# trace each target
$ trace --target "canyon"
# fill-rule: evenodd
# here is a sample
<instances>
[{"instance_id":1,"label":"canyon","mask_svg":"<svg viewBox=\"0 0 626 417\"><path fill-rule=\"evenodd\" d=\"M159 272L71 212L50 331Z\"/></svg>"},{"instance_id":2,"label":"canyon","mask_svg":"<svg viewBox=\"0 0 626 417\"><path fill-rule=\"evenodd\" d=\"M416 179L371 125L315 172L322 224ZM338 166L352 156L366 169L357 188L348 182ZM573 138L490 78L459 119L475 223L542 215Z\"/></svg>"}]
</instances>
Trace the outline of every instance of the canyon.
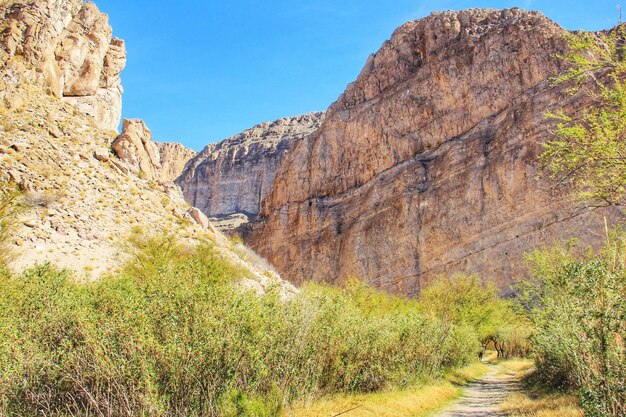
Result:
<instances>
[{"instance_id":1,"label":"canyon","mask_svg":"<svg viewBox=\"0 0 626 417\"><path fill-rule=\"evenodd\" d=\"M562 107L571 115L593 104L584 94L570 95L567 86L553 86L550 81L565 68L556 55L565 52L567 31L539 13L519 10L475 10L443 12L402 25L375 55L371 56L355 82L328 109L320 129L294 142L277 169L272 186L252 224L242 229L247 243L293 282L320 281L338 284L356 278L388 291L414 295L440 275L456 273L476 273L506 291L510 283L525 276L524 254L536 247L575 237L591 244L603 241L604 218L614 221L620 214L614 210L584 207L571 200L565 188L558 188L542 174L536 159L542 142L550 138L554 124L545 115ZM220 171L210 179L219 183ZM185 193L188 184L179 182ZM214 210L207 203L208 216Z\"/></svg>"},{"instance_id":2,"label":"canyon","mask_svg":"<svg viewBox=\"0 0 626 417\"><path fill-rule=\"evenodd\" d=\"M231 254L245 249L222 235L219 230L238 235L279 272L255 259L256 282L267 275L297 284L313 281L341 284L356 278L385 291L414 295L442 274L474 273L506 290L511 282L525 275L524 254L536 247L575 237L593 245L604 240L604 218L611 224L622 214L616 209L584 206L570 199L568 191L544 177L536 159L543 142L552 137L553 122L545 115L561 108L574 115L594 104L583 94L570 94L567 85L556 86L550 81L565 68L557 56L566 50L568 32L538 12L518 10L471 10L437 13L402 25L367 61L359 76L327 110L263 123L196 152L180 144L155 142L144 120L121 119L122 95L121 73L126 63L125 41L114 37L106 16L90 1L0 2L0 130L0 181L13 181L32 196L39 215L24 221L26 228L14 239L25 263L54 261L102 274L119 256L116 239L138 225L157 225L156 230L174 230L187 240L208 232Z\"/></svg>"},{"instance_id":3,"label":"canyon","mask_svg":"<svg viewBox=\"0 0 626 417\"><path fill-rule=\"evenodd\" d=\"M106 15L93 3L80 0L0 1L0 184L3 188L11 184L21 189L25 211L19 218L19 227L9 241L17 258L10 265L14 271L22 271L36 264L49 263L75 271L79 279L93 280L119 271L129 258L128 239L135 234L174 234L181 244L191 246L209 240L222 258L246 272L242 286L261 293L270 286L279 288L286 295L297 291L268 265L240 243L232 241L214 229L204 215L186 202L180 190L172 181L181 174L184 164L197 153L179 144L153 142L151 131L142 119L123 119L121 134L117 130L121 122L122 96L121 72L126 62L125 42L114 37Z\"/></svg>"}]
</instances>

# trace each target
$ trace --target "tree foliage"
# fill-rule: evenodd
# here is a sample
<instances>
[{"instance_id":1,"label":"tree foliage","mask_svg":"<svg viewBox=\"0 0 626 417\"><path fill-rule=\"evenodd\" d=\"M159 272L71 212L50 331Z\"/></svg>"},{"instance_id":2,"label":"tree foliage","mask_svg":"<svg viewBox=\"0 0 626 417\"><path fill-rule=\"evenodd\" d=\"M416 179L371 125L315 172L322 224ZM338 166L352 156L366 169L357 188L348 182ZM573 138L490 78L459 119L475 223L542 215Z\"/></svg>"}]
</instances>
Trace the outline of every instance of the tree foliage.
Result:
<instances>
[{"instance_id":1,"label":"tree foliage","mask_svg":"<svg viewBox=\"0 0 626 417\"><path fill-rule=\"evenodd\" d=\"M458 326L466 329L477 345L477 352L483 352L490 343L497 350L499 357L524 356L528 351L527 339L530 332L529 324L515 310L512 302L501 299L498 290L494 284L482 282L479 276L473 275L456 274L449 277L441 277L433 284L425 289L420 296L420 303L424 311L442 320L454 323Z\"/></svg>"},{"instance_id":2,"label":"tree foliage","mask_svg":"<svg viewBox=\"0 0 626 417\"><path fill-rule=\"evenodd\" d=\"M529 312L534 326L534 333L531 339L537 360L538 378L547 385L578 389L588 416L626 416L626 233L617 233L611 236L603 251L597 253L590 249L582 250L575 244L534 251L529 257L533 280L526 282L520 292L521 298Z\"/></svg>"},{"instance_id":3,"label":"tree foliage","mask_svg":"<svg viewBox=\"0 0 626 417\"><path fill-rule=\"evenodd\" d=\"M569 35L569 52L560 57L568 66L567 70L554 80L555 84L572 84L571 93L588 95L594 104L577 115L567 114L562 110L547 116L556 119L558 123L554 132L555 138L545 143L540 158L545 169L552 178L573 185L575 195L579 200L600 205L624 205L626 201L626 64L624 60L624 48L625 28L621 26L606 34L602 35L583 33Z\"/></svg>"}]
</instances>

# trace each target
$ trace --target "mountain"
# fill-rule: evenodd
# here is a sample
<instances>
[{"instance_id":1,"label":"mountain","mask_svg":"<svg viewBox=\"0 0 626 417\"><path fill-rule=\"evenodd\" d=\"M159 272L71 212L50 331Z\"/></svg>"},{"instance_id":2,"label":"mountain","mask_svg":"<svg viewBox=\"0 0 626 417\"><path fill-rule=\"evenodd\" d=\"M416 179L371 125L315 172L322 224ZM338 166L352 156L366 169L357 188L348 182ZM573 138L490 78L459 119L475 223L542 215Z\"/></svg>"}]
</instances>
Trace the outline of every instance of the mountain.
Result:
<instances>
[{"instance_id":1,"label":"mountain","mask_svg":"<svg viewBox=\"0 0 626 417\"><path fill-rule=\"evenodd\" d=\"M198 154L195 150L190 149L179 143L173 142L157 142L156 144L158 148L161 160L162 168L160 174L160 179L164 181L173 181L181 175L187 163Z\"/></svg>"},{"instance_id":2,"label":"mountain","mask_svg":"<svg viewBox=\"0 0 626 417\"><path fill-rule=\"evenodd\" d=\"M262 123L218 143L208 145L187 164L182 174L175 182L180 186L187 201L199 208L208 216L214 220L214 224L228 228L236 227L259 214L261 203L270 191L278 167L295 142L315 131L321 125L325 114L318 112Z\"/></svg>"},{"instance_id":3,"label":"mountain","mask_svg":"<svg viewBox=\"0 0 626 417\"><path fill-rule=\"evenodd\" d=\"M280 279L274 270L240 244L229 240L211 227L206 216L185 201L180 189L170 181L180 174L184 163L196 153L180 145L153 143L151 132L142 120L124 120L121 134L116 131L121 119L122 89L120 74L125 64L124 41L114 38L107 17L92 3L79 0L38 0L34 1L1 1L0 9L0 187L10 182L19 185L30 208L20 222L22 226L11 240L18 258L11 266L14 270L22 270L38 263L49 262L75 270L80 275L92 279L120 268L126 259L125 238L140 229L147 233L175 233L182 244L193 245L207 239L213 242L222 256L245 269L248 280L243 284L261 291L270 285L278 285L286 292L294 291L293 287Z\"/></svg>"},{"instance_id":4,"label":"mountain","mask_svg":"<svg viewBox=\"0 0 626 417\"><path fill-rule=\"evenodd\" d=\"M542 142L551 137L552 123L545 114L564 106L569 115L592 104L586 94L569 95L567 86L553 86L549 80L564 68L557 55L565 51L567 31L539 13L520 10L474 10L442 12L402 25L367 62L359 76L327 111L324 122L316 132L297 141L281 163L270 192L262 202L258 218L246 241L296 284L308 280L336 283L356 277L389 291L414 294L439 275L457 272L475 273L505 289L515 277L524 275L524 253L536 247L575 236L595 244L603 240L604 215L613 220L619 213L605 209L581 207L570 200L567 193L541 177L536 160Z\"/></svg>"}]
</instances>

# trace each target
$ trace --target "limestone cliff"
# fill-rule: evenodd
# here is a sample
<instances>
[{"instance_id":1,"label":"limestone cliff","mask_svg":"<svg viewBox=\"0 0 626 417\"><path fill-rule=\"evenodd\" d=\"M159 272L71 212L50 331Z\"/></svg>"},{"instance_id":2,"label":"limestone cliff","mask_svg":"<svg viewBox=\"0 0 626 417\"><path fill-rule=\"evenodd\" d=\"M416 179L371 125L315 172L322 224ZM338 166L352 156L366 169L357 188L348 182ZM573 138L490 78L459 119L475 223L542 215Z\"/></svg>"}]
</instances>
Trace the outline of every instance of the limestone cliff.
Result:
<instances>
[{"instance_id":1,"label":"limestone cliff","mask_svg":"<svg viewBox=\"0 0 626 417\"><path fill-rule=\"evenodd\" d=\"M30 209L19 221L22 227L10 238L18 258L9 266L18 271L45 261L75 270L78 278L95 278L118 269L126 259L125 239L133 230L142 229L148 233L162 232L175 233L182 243L192 245L205 240L211 240L222 257L241 267L246 277L242 284L258 291L277 284L284 294L294 291L293 287L280 279L273 269L242 245L231 241L213 229L204 215L185 202L179 188L162 178L179 169L178 156L160 152L144 122L140 120L126 120L121 135L116 132L121 104L119 73L123 66L123 42L112 39L106 16L99 13L95 5L77 0L0 1L0 29L3 35L0 56L0 188L14 182L21 188ZM104 111L94 114L83 107L86 102ZM106 98L109 92L114 97L112 108Z\"/></svg>"},{"instance_id":2,"label":"limestone cliff","mask_svg":"<svg viewBox=\"0 0 626 417\"><path fill-rule=\"evenodd\" d=\"M261 201L267 196L272 185L277 168L294 143L317 129L323 121L323 113L311 113L303 115L259 124L219 143L206 146L199 154L188 163L183 173L176 181L181 188L187 201L199 208L209 217L222 217L239 213L253 217L259 212Z\"/></svg>"},{"instance_id":3,"label":"limestone cliff","mask_svg":"<svg viewBox=\"0 0 626 417\"><path fill-rule=\"evenodd\" d=\"M179 143L171 142L156 142L160 156L161 164L160 179L163 181L173 181L181 175L187 163L198 154L194 150L190 149Z\"/></svg>"},{"instance_id":4,"label":"limestone cliff","mask_svg":"<svg viewBox=\"0 0 626 417\"><path fill-rule=\"evenodd\" d=\"M126 54L124 42L113 37L107 16L99 11L94 3L77 0L0 1L0 48L4 52L0 66L15 57L20 57L27 65L19 67L29 83L45 88L48 92L75 106L80 111L95 118L100 128L116 130L121 118L121 98L123 90L121 85L120 74L126 63ZM0 98L8 100L9 106L15 99L16 76L7 76L5 80Z\"/></svg>"},{"instance_id":5,"label":"limestone cliff","mask_svg":"<svg viewBox=\"0 0 626 417\"><path fill-rule=\"evenodd\" d=\"M328 110L324 124L315 134L299 140L282 162L268 196L264 199L259 219L247 241L295 283L307 280L337 282L355 276L386 290L413 294L439 274L455 272L476 272L503 287L523 271L523 255L528 249L575 235L592 242L601 239L603 211L579 208L564 195L557 194L538 175L535 159L540 143L550 137L551 123L545 118L546 112L564 104L571 113L591 104L585 95L570 97L563 87L551 87L548 80L562 69L555 54L564 51L566 31L539 13L516 10L473 10L437 13L401 26L376 54L370 57L358 78Z\"/></svg>"}]
</instances>

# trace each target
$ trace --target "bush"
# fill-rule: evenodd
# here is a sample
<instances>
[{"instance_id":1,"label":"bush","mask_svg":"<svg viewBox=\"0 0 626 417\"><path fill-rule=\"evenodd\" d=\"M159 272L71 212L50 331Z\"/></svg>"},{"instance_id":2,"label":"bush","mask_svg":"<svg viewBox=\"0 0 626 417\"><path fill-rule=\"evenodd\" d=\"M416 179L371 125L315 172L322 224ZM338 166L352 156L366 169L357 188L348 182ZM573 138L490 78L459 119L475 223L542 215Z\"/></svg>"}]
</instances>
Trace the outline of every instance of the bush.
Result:
<instances>
[{"instance_id":1,"label":"bush","mask_svg":"<svg viewBox=\"0 0 626 417\"><path fill-rule=\"evenodd\" d=\"M458 327L465 329L467 340L474 344L476 354L482 354L488 345L492 345L498 352L498 357L505 358L513 356L526 356L528 352L528 337L530 333L529 323L520 315L516 313L512 302L501 299L498 290L493 283L483 283L477 275L468 275L459 274L449 277L441 277L433 284L425 289L421 295L420 302L425 313L454 324Z\"/></svg>"},{"instance_id":2,"label":"bush","mask_svg":"<svg viewBox=\"0 0 626 417\"><path fill-rule=\"evenodd\" d=\"M263 297L243 290L234 283L248 272L230 265L207 243L195 249L184 248L168 237L142 238L137 233L130 248L134 258L120 274L86 284L77 284L70 273L44 264L16 277L0 277L0 413L12 416L118 415L183 416L276 416L285 404L299 398L341 392L367 392L393 385L405 385L440 376L446 368L466 363L473 353L473 344L468 342L463 328L420 314L415 301L389 296L358 284L343 290L313 284L305 286L299 295L283 302L278 291L271 290Z\"/></svg>"},{"instance_id":3,"label":"bush","mask_svg":"<svg viewBox=\"0 0 626 417\"><path fill-rule=\"evenodd\" d=\"M626 416L626 351L624 338L626 334L626 234L617 232L600 252L587 250L583 253L574 246L548 249L535 252L529 257L535 282L526 288L525 297L535 328L532 340L537 357L538 371L537 377L545 384L579 390L585 410L589 416Z\"/></svg>"}]
</instances>

